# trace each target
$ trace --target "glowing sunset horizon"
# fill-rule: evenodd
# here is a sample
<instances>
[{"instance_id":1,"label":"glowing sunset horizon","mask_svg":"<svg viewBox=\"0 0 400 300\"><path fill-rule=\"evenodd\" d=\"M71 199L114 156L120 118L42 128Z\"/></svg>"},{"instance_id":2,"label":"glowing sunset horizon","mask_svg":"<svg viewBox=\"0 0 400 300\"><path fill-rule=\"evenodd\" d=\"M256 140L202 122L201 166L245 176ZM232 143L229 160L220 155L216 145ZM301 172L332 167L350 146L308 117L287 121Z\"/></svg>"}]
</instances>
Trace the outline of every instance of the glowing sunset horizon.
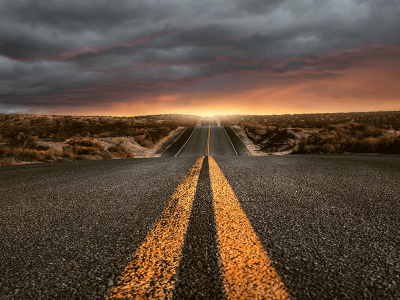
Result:
<instances>
[{"instance_id":1,"label":"glowing sunset horizon","mask_svg":"<svg viewBox=\"0 0 400 300\"><path fill-rule=\"evenodd\" d=\"M301 4L278 0L267 3L256 0L241 2L230 0L216 2L171 0L160 3L153 1L126 1L115 3L100 1L66 1L50 4L46 1L7 1L0 3L1 18L0 29L3 38L0 42L0 113L19 113L132 116L176 113L206 116L232 114L287 114L384 111L400 110L400 4L392 1L307 1Z\"/></svg>"}]
</instances>

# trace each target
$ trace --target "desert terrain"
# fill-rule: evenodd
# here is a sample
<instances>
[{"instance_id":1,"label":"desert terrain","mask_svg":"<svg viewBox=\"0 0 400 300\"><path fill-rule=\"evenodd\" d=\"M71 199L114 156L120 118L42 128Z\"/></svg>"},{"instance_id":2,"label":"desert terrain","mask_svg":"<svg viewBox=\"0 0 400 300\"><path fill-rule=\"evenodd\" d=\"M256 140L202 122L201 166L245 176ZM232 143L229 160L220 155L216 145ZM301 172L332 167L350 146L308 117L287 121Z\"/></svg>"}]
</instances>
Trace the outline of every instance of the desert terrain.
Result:
<instances>
[{"instance_id":1,"label":"desert terrain","mask_svg":"<svg viewBox=\"0 0 400 300\"><path fill-rule=\"evenodd\" d=\"M200 121L201 117L185 115L158 115L134 117L75 116L55 116L20 114L0 114L0 162L1 166L8 165L23 164L41 162L50 162L105 159L117 159L139 157L157 157L183 132L184 128L195 125Z\"/></svg>"},{"instance_id":2,"label":"desert terrain","mask_svg":"<svg viewBox=\"0 0 400 300\"><path fill-rule=\"evenodd\" d=\"M190 115L157 115L133 117L77 116L57 116L18 114L0 114L0 166L32 163L89 160L138 158L143 157L159 157L187 128L199 125L203 117ZM271 115L239 115L217 116L213 118L217 124L230 127L240 139L252 156L296 154L364 153L383 154L400 154L400 112L396 111L380 112L350 113L338 113Z\"/></svg>"},{"instance_id":3,"label":"desert terrain","mask_svg":"<svg viewBox=\"0 0 400 300\"><path fill-rule=\"evenodd\" d=\"M223 126L229 125L242 140L253 156L293 154L311 154L348 153L363 153L396 154L400 153L400 112L396 111L378 112L336 113L306 114L268 115L263 116L255 115L243 115L217 116Z\"/></svg>"}]
</instances>

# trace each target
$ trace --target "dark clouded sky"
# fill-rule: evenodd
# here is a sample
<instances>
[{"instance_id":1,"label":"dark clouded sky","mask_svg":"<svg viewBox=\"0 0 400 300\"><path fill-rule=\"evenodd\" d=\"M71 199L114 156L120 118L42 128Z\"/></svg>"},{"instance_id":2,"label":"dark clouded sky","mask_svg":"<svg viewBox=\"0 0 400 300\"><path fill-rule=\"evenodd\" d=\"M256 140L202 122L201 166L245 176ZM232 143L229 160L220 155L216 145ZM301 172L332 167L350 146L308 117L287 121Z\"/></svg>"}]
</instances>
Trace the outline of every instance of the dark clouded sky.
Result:
<instances>
[{"instance_id":1,"label":"dark clouded sky","mask_svg":"<svg viewBox=\"0 0 400 300\"><path fill-rule=\"evenodd\" d=\"M21 112L45 114L68 114L137 115L163 113L215 114L222 113L265 114L389 110L400 110L400 0L319 0L290 1L272 0L166 0L162 1L84 0L52 1L44 0L0 0L0 112Z\"/></svg>"}]
</instances>

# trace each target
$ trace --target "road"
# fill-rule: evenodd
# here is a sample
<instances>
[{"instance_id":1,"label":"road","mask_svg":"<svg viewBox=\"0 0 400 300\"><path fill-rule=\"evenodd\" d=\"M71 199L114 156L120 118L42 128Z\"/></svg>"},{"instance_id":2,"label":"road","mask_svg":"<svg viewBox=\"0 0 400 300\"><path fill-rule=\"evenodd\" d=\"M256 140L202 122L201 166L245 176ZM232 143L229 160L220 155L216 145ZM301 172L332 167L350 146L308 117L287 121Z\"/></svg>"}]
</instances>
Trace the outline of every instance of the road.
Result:
<instances>
[{"instance_id":1,"label":"road","mask_svg":"<svg viewBox=\"0 0 400 300\"><path fill-rule=\"evenodd\" d=\"M216 157L217 156L250 156L250 154L246 148L233 131L228 126L226 129L222 126L217 126L213 119L203 119L201 125L193 128L189 128L185 131L177 142L171 145L163 155L163 157L184 157L208 155Z\"/></svg>"},{"instance_id":2,"label":"road","mask_svg":"<svg viewBox=\"0 0 400 300\"><path fill-rule=\"evenodd\" d=\"M144 297L181 299L194 298L204 299L261 298L267 295L279 299L400 299L400 216L398 208L400 203L400 156L346 155L304 155L254 157L233 155L218 127L214 123L194 128L189 139L178 155L147 159L89 161L0 167L0 229L1 234L0 253L0 299L105 299L134 298L142 292ZM222 141L223 145L211 148L216 141ZM196 153L191 156L189 149L195 149ZM200 144L192 148L195 140ZM208 150L210 155L203 157Z\"/></svg>"}]
</instances>

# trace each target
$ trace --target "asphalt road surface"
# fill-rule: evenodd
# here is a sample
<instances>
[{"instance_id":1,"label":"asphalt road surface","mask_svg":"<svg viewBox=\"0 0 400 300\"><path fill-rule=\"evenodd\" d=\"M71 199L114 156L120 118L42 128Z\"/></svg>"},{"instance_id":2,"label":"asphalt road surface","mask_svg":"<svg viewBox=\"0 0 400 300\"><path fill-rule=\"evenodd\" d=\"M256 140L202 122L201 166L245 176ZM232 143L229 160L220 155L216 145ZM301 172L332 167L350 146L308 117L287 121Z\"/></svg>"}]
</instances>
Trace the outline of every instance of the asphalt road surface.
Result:
<instances>
[{"instance_id":1,"label":"asphalt road surface","mask_svg":"<svg viewBox=\"0 0 400 300\"><path fill-rule=\"evenodd\" d=\"M213 156L249 156L250 154L244 145L228 125L225 127L216 125L214 119L206 119L201 122L201 125L194 128L188 128L177 141L169 147L162 157L183 157L208 155Z\"/></svg>"},{"instance_id":2,"label":"asphalt road surface","mask_svg":"<svg viewBox=\"0 0 400 300\"><path fill-rule=\"evenodd\" d=\"M92 161L0 167L0 299L130 299L140 295L145 298L204 299L266 298L287 299L400 299L400 156L348 155L303 155L254 157L233 155L219 128L208 123L193 129L190 138L177 156L146 159ZM197 148L191 145L193 136L199 144ZM224 141L222 146L212 146L213 142ZM197 152L190 156L190 147Z\"/></svg>"}]
</instances>

